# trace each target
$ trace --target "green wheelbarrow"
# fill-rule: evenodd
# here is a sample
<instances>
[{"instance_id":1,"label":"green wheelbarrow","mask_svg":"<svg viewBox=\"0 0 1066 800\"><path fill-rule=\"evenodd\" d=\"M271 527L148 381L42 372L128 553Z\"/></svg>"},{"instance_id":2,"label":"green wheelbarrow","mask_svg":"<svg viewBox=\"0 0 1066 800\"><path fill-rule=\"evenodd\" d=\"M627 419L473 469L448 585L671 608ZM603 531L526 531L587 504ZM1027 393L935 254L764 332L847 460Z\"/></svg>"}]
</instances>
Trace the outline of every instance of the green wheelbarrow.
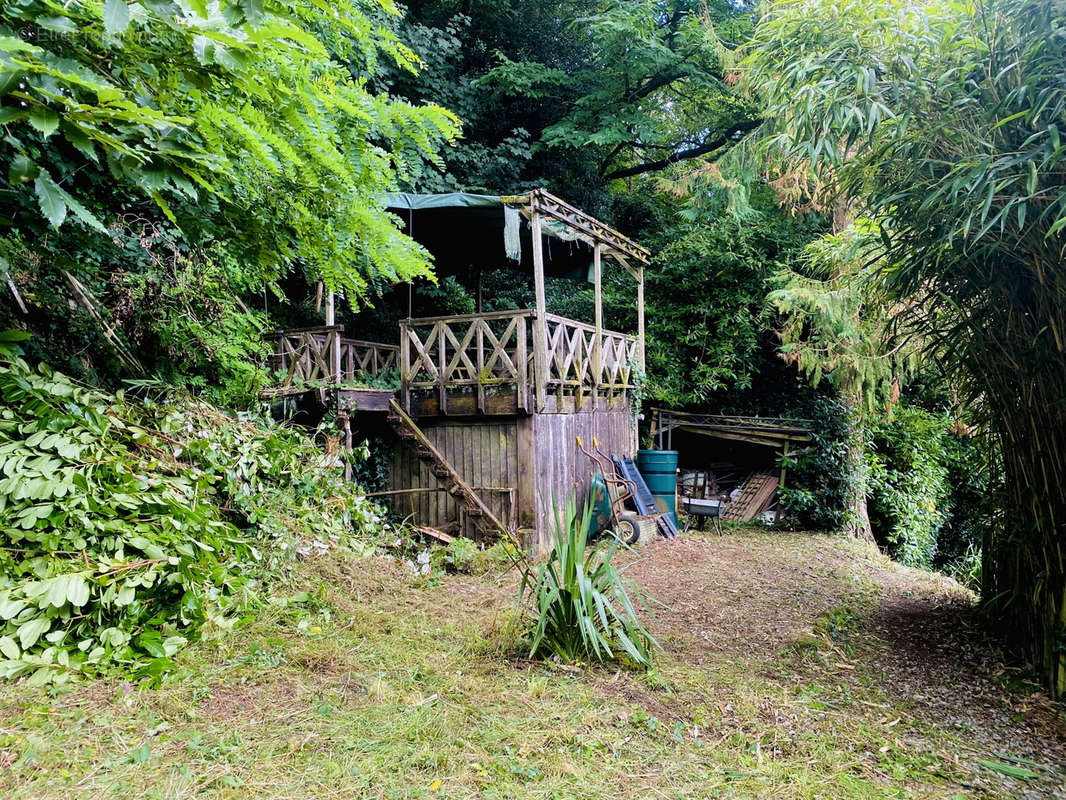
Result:
<instances>
[{"instance_id":1,"label":"green wheelbarrow","mask_svg":"<svg viewBox=\"0 0 1066 800\"><path fill-rule=\"evenodd\" d=\"M598 451L598 442L593 438L594 451L589 451L583 446L581 437L576 437L578 448L591 460L597 471L590 480L589 501L592 511L589 526L588 535L590 539L609 530L627 545L636 544L640 535L642 517L625 508L625 503L633 494L634 488L631 482L617 474L612 460Z\"/></svg>"}]
</instances>

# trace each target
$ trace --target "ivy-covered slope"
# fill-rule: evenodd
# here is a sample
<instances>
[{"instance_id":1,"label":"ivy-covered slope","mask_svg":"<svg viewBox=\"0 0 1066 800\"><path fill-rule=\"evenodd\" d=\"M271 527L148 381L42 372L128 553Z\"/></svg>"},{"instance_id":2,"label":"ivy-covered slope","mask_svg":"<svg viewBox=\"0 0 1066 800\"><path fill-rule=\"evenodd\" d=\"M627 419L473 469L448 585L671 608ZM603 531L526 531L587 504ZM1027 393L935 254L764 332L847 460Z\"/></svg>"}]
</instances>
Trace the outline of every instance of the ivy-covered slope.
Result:
<instances>
[{"instance_id":1,"label":"ivy-covered slope","mask_svg":"<svg viewBox=\"0 0 1066 800\"><path fill-rule=\"evenodd\" d=\"M266 583L294 554L338 546L368 547L383 526L374 508L342 480L336 448L323 450L305 436L260 419L234 417L187 396L139 389L137 398L87 389L43 366L33 370L22 360L0 360L0 678L30 677L32 683L61 682L78 673L95 674L121 668L127 675L158 676L170 668L170 657L206 626L229 627L256 606Z\"/></svg>"}]
</instances>

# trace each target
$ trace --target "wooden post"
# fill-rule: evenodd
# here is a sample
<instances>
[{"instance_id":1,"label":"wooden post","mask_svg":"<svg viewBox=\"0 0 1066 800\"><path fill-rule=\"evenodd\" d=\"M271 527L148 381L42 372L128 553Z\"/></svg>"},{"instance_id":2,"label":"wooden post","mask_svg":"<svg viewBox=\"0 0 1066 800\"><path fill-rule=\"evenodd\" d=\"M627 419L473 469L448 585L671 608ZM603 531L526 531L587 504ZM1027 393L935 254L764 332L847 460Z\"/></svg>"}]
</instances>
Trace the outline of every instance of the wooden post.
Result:
<instances>
[{"instance_id":1,"label":"wooden post","mask_svg":"<svg viewBox=\"0 0 1066 800\"><path fill-rule=\"evenodd\" d=\"M515 364L517 372L517 406L524 414L529 412L529 395L527 378L529 370L527 339L527 320L523 317L519 317L516 329L517 341L515 353Z\"/></svg>"},{"instance_id":2,"label":"wooden post","mask_svg":"<svg viewBox=\"0 0 1066 800\"><path fill-rule=\"evenodd\" d=\"M436 323L438 355L439 409L441 415L447 415L447 383L445 378L447 366L446 337L447 323L442 321Z\"/></svg>"},{"instance_id":3,"label":"wooden post","mask_svg":"<svg viewBox=\"0 0 1066 800\"><path fill-rule=\"evenodd\" d=\"M411 409L410 402L410 372L409 329L406 322L401 321L399 325L400 332L399 363L401 375L401 392L402 404L405 411L409 413Z\"/></svg>"},{"instance_id":4,"label":"wooden post","mask_svg":"<svg viewBox=\"0 0 1066 800\"><path fill-rule=\"evenodd\" d=\"M517 462L517 488L518 526L524 528L537 528L538 509L535 444L534 438L536 419L533 415L515 418Z\"/></svg>"},{"instance_id":5,"label":"wooden post","mask_svg":"<svg viewBox=\"0 0 1066 800\"><path fill-rule=\"evenodd\" d=\"M335 325L335 303L334 292L330 291L327 295L327 299L325 311L325 323L327 326L331 326Z\"/></svg>"},{"instance_id":6,"label":"wooden post","mask_svg":"<svg viewBox=\"0 0 1066 800\"><path fill-rule=\"evenodd\" d=\"M602 351L603 329L602 294L602 244L597 242L594 246L594 286L595 308L595 337L592 356L593 390L593 408L597 407L602 374Z\"/></svg>"},{"instance_id":7,"label":"wooden post","mask_svg":"<svg viewBox=\"0 0 1066 800\"><path fill-rule=\"evenodd\" d=\"M548 359L544 263L541 218L539 212L533 211L531 218L534 275L535 289L535 313L533 329L534 376L535 392L535 410L539 413L544 411L548 374Z\"/></svg>"},{"instance_id":8,"label":"wooden post","mask_svg":"<svg viewBox=\"0 0 1066 800\"><path fill-rule=\"evenodd\" d=\"M485 374L484 330L487 325L485 320L477 320L472 323L476 326L476 359L475 364L477 371L475 378L477 382L476 393L477 411L482 414L486 413L485 400L485 388L484 384ZM478 312L480 313L480 296Z\"/></svg>"},{"instance_id":9,"label":"wooden post","mask_svg":"<svg viewBox=\"0 0 1066 800\"><path fill-rule=\"evenodd\" d=\"M642 371L645 371L645 318L644 295L644 267L640 266L638 270L637 287L638 340L638 362Z\"/></svg>"},{"instance_id":10,"label":"wooden post","mask_svg":"<svg viewBox=\"0 0 1066 800\"><path fill-rule=\"evenodd\" d=\"M778 488L779 491L785 487L785 480L787 468L786 462L789 452L789 447L790 443L789 440L785 440L782 453L782 465Z\"/></svg>"}]
</instances>

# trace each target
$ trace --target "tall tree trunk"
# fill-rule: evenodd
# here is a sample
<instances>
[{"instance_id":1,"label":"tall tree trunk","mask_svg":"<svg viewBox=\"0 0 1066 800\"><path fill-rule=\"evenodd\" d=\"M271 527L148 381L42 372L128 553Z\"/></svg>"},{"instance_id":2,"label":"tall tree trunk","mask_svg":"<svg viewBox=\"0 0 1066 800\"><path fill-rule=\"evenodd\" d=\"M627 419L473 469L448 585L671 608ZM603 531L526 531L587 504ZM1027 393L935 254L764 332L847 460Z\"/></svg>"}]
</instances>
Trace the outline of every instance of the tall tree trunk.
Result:
<instances>
[{"instance_id":1,"label":"tall tree trunk","mask_svg":"<svg viewBox=\"0 0 1066 800\"><path fill-rule=\"evenodd\" d=\"M846 397L844 401L848 411L848 432L845 469L847 484L845 532L857 539L874 543L867 505L867 491L868 485L865 454L865 439L862 422L862 417L856 398Z\"/></svg>"}]
</instances>

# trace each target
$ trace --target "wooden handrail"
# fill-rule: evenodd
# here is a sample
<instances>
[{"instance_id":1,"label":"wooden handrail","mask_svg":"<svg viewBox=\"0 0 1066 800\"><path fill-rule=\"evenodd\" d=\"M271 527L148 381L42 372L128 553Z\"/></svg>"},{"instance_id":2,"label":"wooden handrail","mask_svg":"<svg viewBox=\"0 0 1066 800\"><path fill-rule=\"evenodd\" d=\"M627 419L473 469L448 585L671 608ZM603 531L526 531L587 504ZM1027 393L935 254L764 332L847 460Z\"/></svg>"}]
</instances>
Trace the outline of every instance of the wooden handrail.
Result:
<instances>
[{"instance_id":1,"label":"wooden handrail","mask_svg":"<svg viewBox=\"0 0 1066 800\"><path fill-rule=\"evenodd\" d=\"M266 332L262 334L262 338L267 339L274 339L283 336L305 333L320 333L324 334L334 332L343 332L344 327L339 325L332 326L312 326L300 328L283 329Z\"/></svg>"},{"instance_id":2,"label":"wooden handrail","mask_svg":"<svg viewBox=\"0 0 1066 800\"><path fill-rule=\"evenodd\" d=\"M544 348L530 347L530 338L538 334L531 309L454 316L409 319L400 321L400 357L404 404L409 409L411 390L426 390L438 393L441 412L447 413L448 389L474 388L477 393L478 407L483 409L486 389L510 385L518 394L519 408L528 409L527 392L538 387L577 395L579 406L586 395L623 394L631 388L630 376L637 345L635 336L602 330L597 341L596 327L553 314L544 314ZM593 350L598 350L600 359L592 359Z\"/></svg>"},{"instance_id":3,"label":"wooden handrail","mask_svg":"<svg viewBox=\"0 0 1066 800\"><path fill-rule=\"evenodd\" d=\"M276 331L271 336L276 342L275 350L270 355L270 368L285 373L273 391L288 389L306 384L337 384L354 381L358 373L379 374L390 369L395 369L399 351L399 346L342 338L343 326L319 326L314 327Z\"/></svg>"},{"instance_id":4,"label":"wooden handrail","mask_svg":"<svg viewBox=\"0 0 1066 800\"><path fill-rule=\"evenodd\" d=\"M461 322L479 320L507 319L517 316L527 316L532 317L535 312L531 309L517 309L460 315L413 318L402 319L399 324L414 327L423 327L442 322Z\"/></svg>"}]
</instances>

